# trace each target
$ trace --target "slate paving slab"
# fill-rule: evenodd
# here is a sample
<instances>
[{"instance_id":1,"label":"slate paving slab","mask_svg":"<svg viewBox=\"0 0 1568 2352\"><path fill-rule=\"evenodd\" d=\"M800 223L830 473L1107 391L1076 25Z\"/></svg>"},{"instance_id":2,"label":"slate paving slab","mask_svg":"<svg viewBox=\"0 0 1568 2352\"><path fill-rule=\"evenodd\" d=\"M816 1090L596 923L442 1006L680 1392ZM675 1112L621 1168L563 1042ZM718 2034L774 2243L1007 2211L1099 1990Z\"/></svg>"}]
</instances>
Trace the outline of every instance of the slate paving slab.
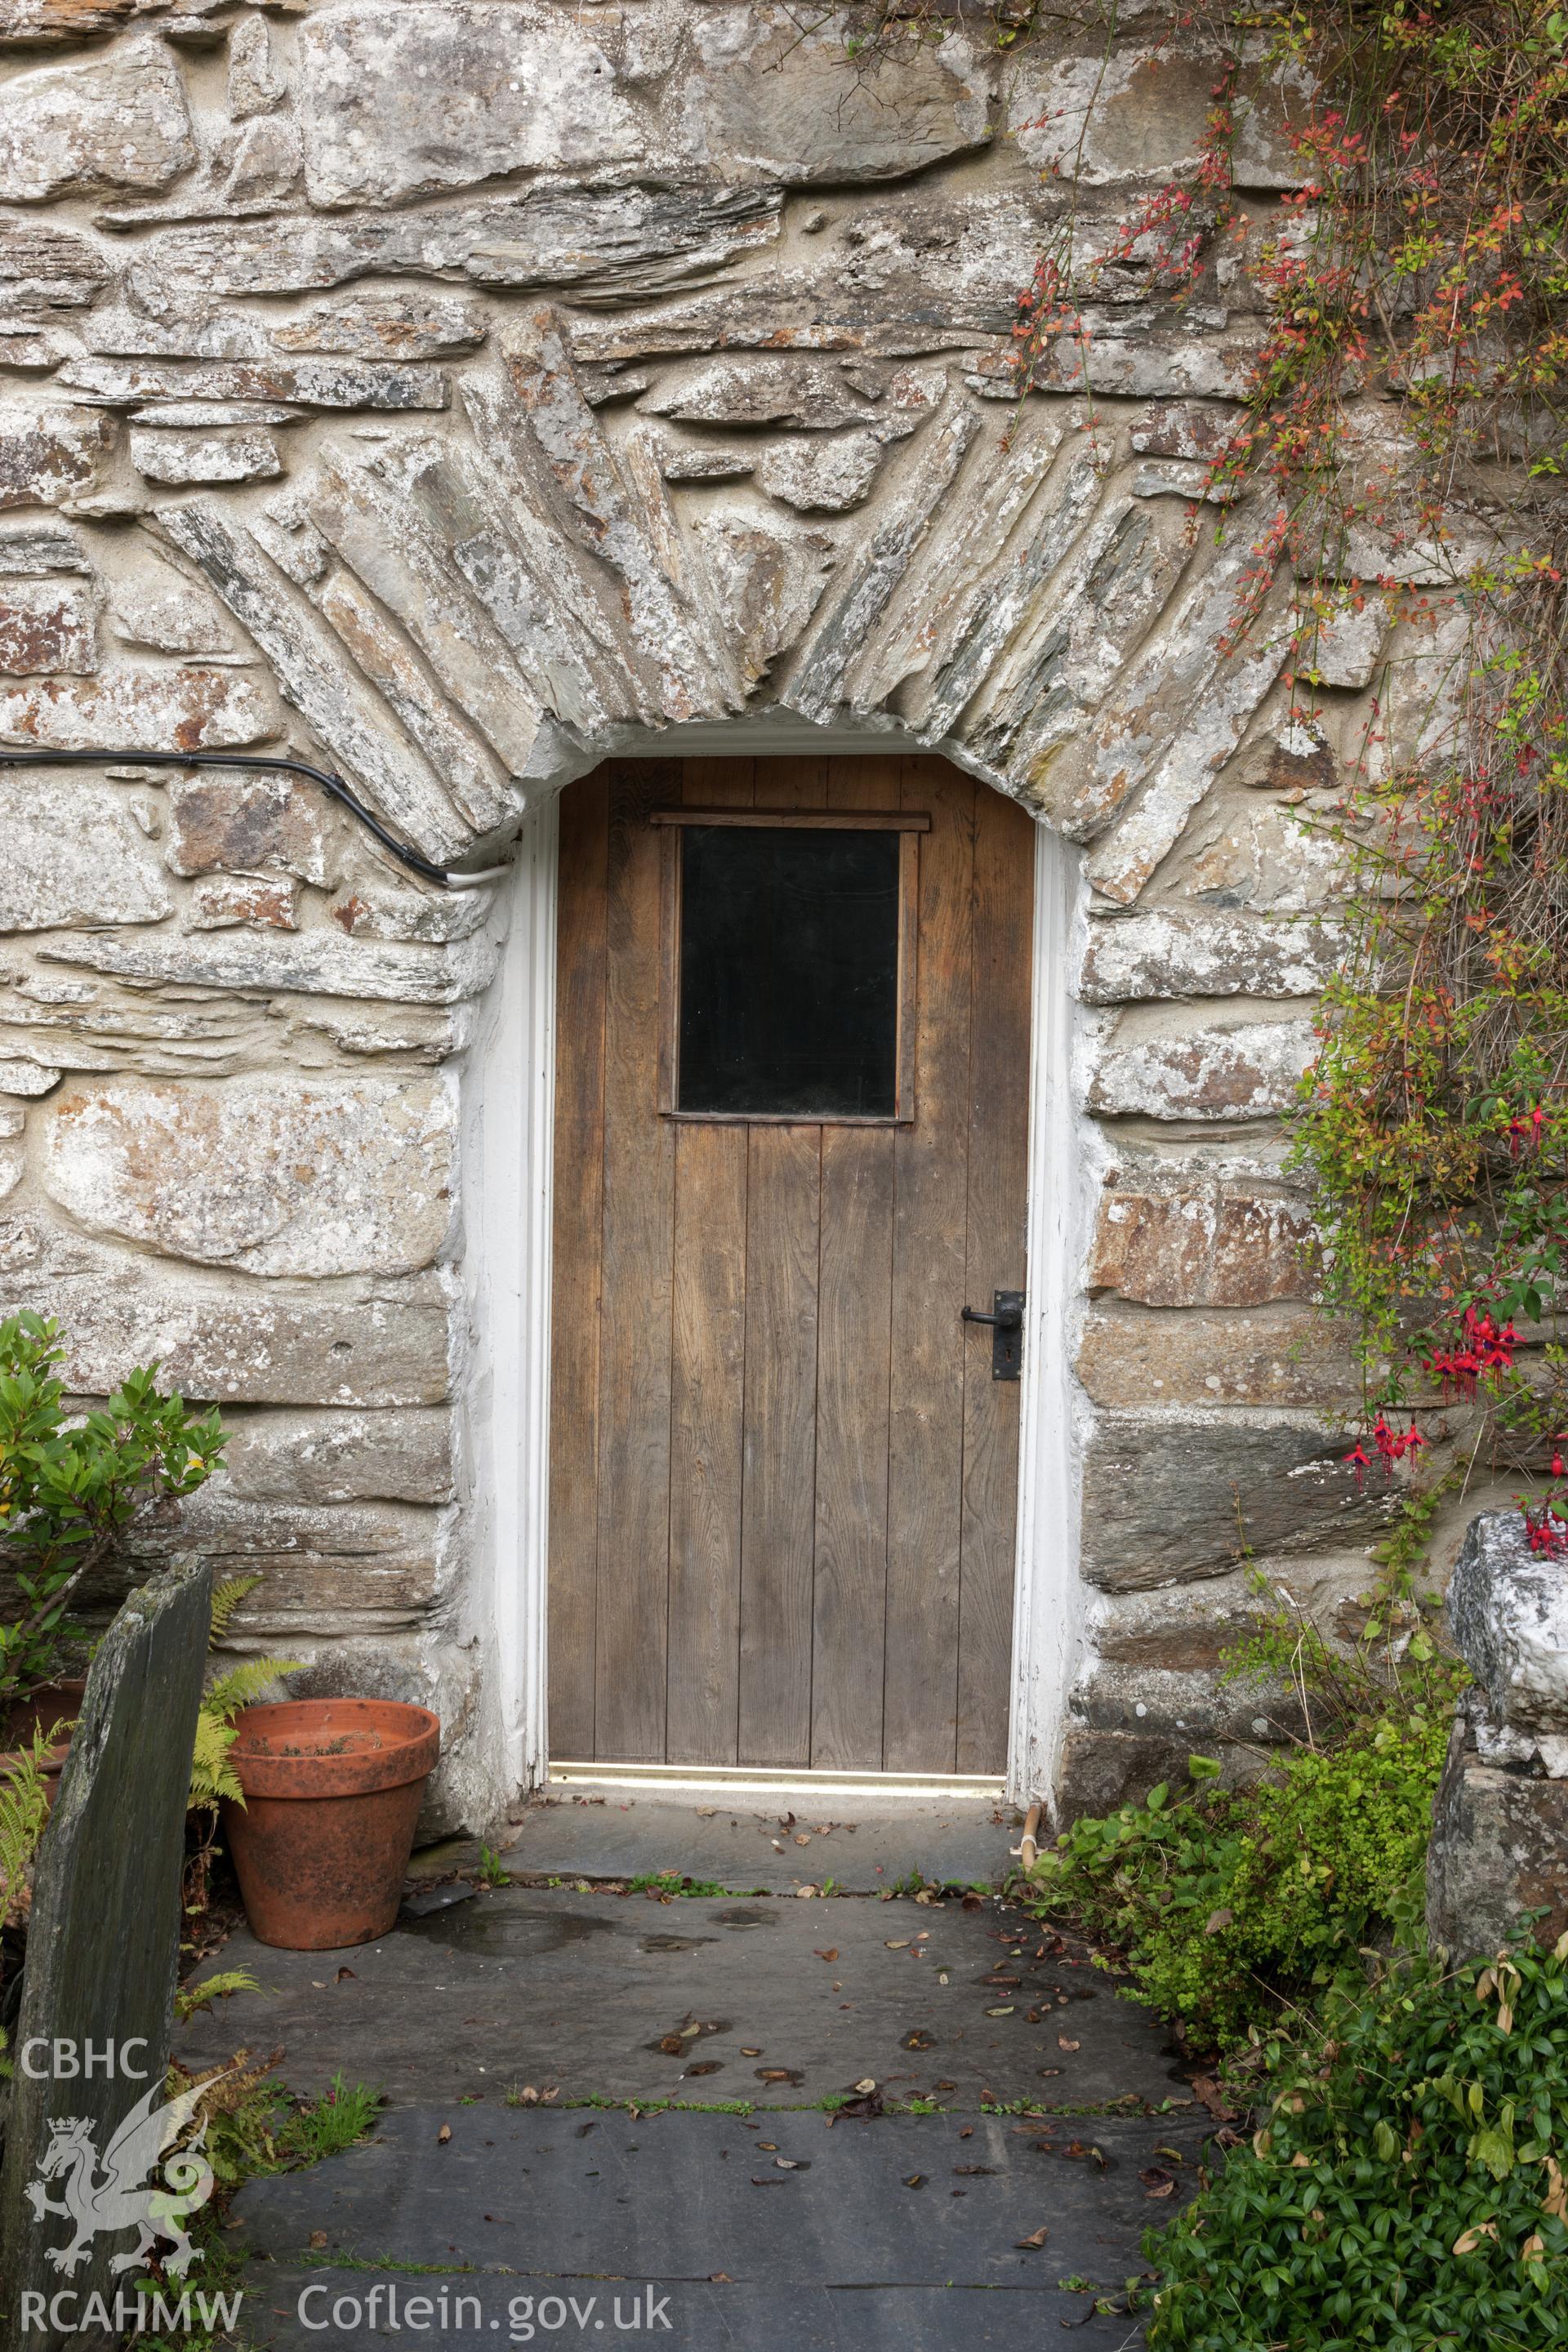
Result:
<instances>
[{"instance_id":1,"label":"slate paving slab","mask_svg":"<svg viewBox=\"0 0 1568 2352\"><path fill-rule=\"evenodd\" d=\"M175 2052L190 2066L217 2064L237 2045L284 2048L283 2075L297 2091L320 2093L337 2073L381 2087L394 2105L500 2097L510 2085L556 2086L564 2098L808 2105L869 2076L891 2102L927 2097L952 2110L1025 2101L1060 2107L1191 2105L1191 2095L1175 2052L1148 2011L1122 1999L1082 1951L993 1904L796 1898L648 1900L645 1895L512 1886L447 1899L458 1889L430 1890L435 1907L377 1943L331 1954L274 1951L238 1933L212 1961L213 1970L249 1969L264 1990L229 1999L178 2031Z\"/></svg>"},{"instance_id":2,"label":"slate paving slab","mask_svg":"<svg viewBox=\"0 0 1568 2352\"><path fill-rule=\"evenodd\" d=\"M842 1892L874 1893L916 1877L941 1885L1001 1886L1014 1864L1008 1849L1017 1843L1022 1815L987 1799L952 1796L934 1800L783 1799L768 1810L751 1799L741 1804L680 1802L611 1791L601 1798L563 1794L531 1802L507 1842L507 1867L533 1876L623 1880L675 1868L694 1878L741 1890L784 1891L830 1879Z\"/></svg>"},{"instance_id":3,"label":"slate paving slab","mask_svg":"<svg viewBox=\"0 0 1568 2352\"><path fill-rule=\"evenodd\" d=\"M1127 2352L1143 2340L1142 2325L1123 2315L1098 2316L1091 2299L1053 2288L1021 2294L958 2288L766 2288L732 2284L608 2284L599 2282L437 2280L282 2265L254 2275L246 2313L246 2338L258 2347L329 2347L331 2352L372 2352L372 2347L438 2343L445 2352L463 2344L552 2347L589 2344L598 2352L665 2346L672 2352L973 2352L1063 2342L1058 2328L1073 2328L1072 2345L1100 2352ZM448 2287L444 2324L437 2292ZM389 2316L387 2297L394 2289L399 2297Z\"/></svg>"},{"instance_id":4,"label":"slate paving slab","mask_svg":"<svg viewBox=\"0 0 1568 2352\"><path fill-rule=\"evenodd\" d=\"M1037 2290L1073 2273L1116 2284L1144 2225L1171 2212L1201 2158L1205 2135L1193 2122L886 2116L864 2121L808 2111L746 2118L711 2114L449 2107L421 2104L392 2114L374 2138L325 2167L247 2183L233 2208L246 2250L279 2261L308 2256L315 2237L322 2261L573 2277L705 2281L721 2270L734 2282L766 2288L960 2285ZM1042 2247L1021 2244L1046 2227Z\"/></svg>"}]
</instances>

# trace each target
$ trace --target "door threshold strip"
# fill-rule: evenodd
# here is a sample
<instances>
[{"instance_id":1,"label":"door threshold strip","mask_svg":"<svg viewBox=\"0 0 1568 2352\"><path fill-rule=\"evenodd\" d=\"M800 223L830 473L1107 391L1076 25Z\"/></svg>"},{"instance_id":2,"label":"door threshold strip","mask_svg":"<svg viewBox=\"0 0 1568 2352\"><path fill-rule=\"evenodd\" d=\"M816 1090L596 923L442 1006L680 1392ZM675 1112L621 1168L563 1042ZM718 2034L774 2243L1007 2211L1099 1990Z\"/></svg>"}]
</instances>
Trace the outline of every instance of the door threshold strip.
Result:
<instances>
[{"instance_id":1,"label":"door threshold strip","mask_svg":"<svg viewBox=\"0 0 1568 2352\"><path fill-rule=\"evenodd\" d=\"M651 1794L715 1796L732 1801L748 1794L771 1799L793 1793L810 1798L831 1796L894 1802L912 1801L973 1801L995 1806L1003 1801L1005 1784L1001 1775L951 1775L776 1768L719 1767L551 1760L547 1768L546 1789L644 1790Z\"/></svg>"}]
</instances>

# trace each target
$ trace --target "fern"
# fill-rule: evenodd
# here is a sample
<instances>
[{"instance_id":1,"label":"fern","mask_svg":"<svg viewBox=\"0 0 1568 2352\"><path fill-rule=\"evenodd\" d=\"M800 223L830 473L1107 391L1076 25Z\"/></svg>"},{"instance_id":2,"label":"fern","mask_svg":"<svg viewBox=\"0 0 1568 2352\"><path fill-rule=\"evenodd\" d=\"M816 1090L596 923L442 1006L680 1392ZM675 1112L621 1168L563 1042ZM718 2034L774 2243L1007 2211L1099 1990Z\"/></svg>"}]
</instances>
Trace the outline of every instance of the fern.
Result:
<instances>
[{"instance_id":1,"label":"fern","mask_svg":"<svg viewBox=\"0 0 1568 2352\"><path fill-rule=\"evenodd\" d=\"M174 1997L175 2018L178 2022L184 2023L199 2012L208 2010L215 2000L225 1999L240 1992L259 1992L262 1989L258 1981L247 1969L237 1969L215 1974L194 1987L177 1989Z\"/></svg>"},{"instance_id":2,"label":"fern","mask_svg":"<svg viewBox=\"0 0 1568 2352\"><path fill-rule=\"evenodd\" d=\"M48 1816L48 1794L42 1769L44 1759L61 1726L57 1725L47 1730L40 1725L34 1729L30 1747L18 1750L0 1783L0 1927L6 1924L26 1887L27 1873Z\"/></svg>"},{"instance_id":3,"label":"fern","mask_svg":"<svg viewBox=\"0 0 1568 2352\"><path fill-rule=\"evenodd\" d=\"M211 1602L209 1648L223 1639L238 1603L262 1580L257 1574L223 1580L215 1586Z\"/></svg>"},{"instance_id":4,"label":"fern","mask_svg":"<svg viewBox=\"0 0 1568 2352\"><path fill-rule=\"evenodd\" d=\"M244 1806L243 1790L228 1758L236 1735L234 1717L259 1698L284 1674L300 1670L300 1661L267 1657L243 1662L210 1683L201 1701L193 1756L189 1805L215 1811L222 1799ZM253 1575L226 1579L214 1587L209 1648L225 1635L239 1603L262 1580Z\"/></svg>"},{"instance_id":5,"label":"fern","mask_svg":"<svg viewBox=\"0 0 1568 2352\"><path fill-rule=\"evenodd\" d=\"M215 1811L224 1798L244 1805L243 1790L228 1759L236 1735L235 1727L219 1717L209 1714L204 1706L198 1717L193 1752L191 1781L188 1801L191 1807Z\"/></svg>"}]
</instances>

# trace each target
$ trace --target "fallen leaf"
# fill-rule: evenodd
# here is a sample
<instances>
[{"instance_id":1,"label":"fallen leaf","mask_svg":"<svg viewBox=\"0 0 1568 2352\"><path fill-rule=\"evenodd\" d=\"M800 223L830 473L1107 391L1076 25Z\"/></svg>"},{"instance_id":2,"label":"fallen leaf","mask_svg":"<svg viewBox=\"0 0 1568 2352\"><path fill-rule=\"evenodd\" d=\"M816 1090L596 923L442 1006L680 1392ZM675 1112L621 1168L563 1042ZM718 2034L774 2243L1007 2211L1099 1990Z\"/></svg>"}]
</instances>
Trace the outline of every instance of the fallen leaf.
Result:
<instances>
[{"instance_id":1,"label":"fallen leaf","mask_svg":"<svg viewBox=\"0 0 1568 2352\"><path fill-rule=\"evenodd\" d=\"M1206 1920L1204 1933L1211 1937L1233 1923L1234 1913L1229 1907L1221 1907L1215 1910Z\"/></svg>"},{"instance_id":2,"label":"fallen leaf","mask_svg":"<svg viewBox=\"0 0 1568 2352\"><path fill-rule=\"evenodd\" d=\"M730 2284L733 2282L730 2274L721 2272L710 2274L709 2283L713 2284Z\"/></svg>"},{"instance_id":3,"label":"fallen leaf","mask_svg":"<svg viewBox=\"0 0 1568 2352\"><path fill-rule=\"evenodd\" d=\"M1482 2222L1462 2232L1454 2243L1452 2251L1455 2255L1466 2255L1477 2250L1482 2239L1489 2237L1496 2242L1498 2235L1497 2225L1493 2222Z\"/></svg>"},{"instance_id":4,"label":"fallen leaf","mask_svg":"<svg viewBox=\"0 0 1568 2352\"><path fill-rule=\"evenodd\" d=\"M918 2189L925 2185L926 2176L919 2172L904 2178L904 2184L908 2189Z\"/></svg>"},{"instance_id":5,"label":"fallen leaf","mask_svg":"<svg viewBox=\"0 0 1568 2352\"><path fill-rule=\"evenodd\" d=\"M907 1948L910 1939L905 1938L900 1939L888 1939L885 1944L885 1948L890 1950L901 1950Z\"/></svg>"},{"instance_id":6,"label":"fallen leaf","mask_svg":"<svg viewBox=\"0 0 1568 2352\"><path fill-rule=\"evenodd\" d=\"M762 2046L742 2046L740 2054L745 2057L757 2057L763 2054Z\"/></svg>"},{"instance_id":7,"label":"fallen leaf","mask_svg":"<svg viewBox=\"0 0 1568 2352\"><path fill-rule=\"evenodd\" d=\"M1009 2004L1002 2006L988 2008L985 2012L988 2017L1002 2017L1015 2013L1015 2004Z\"/></svg>"},{"instance_id":8,"label":"fallen leaf","mask_svg":"<svg viewBox=\"0 0 1568 2352\"><path fill-rule=\"evenodd\" d=\"M341 1966L336 1972L334 1982L340 1983L347 1979L356 1979L356 1972L346 1966Z\"/></svg>"},{"instance_id":9,"label":"fallen leaf","mask_svg":"<svg viewBox=\"0 0 1568 2352\"><path fill-rule=\"evenodd\" d=\"M1047 2226L1043 2226L1027 2237L1015 2242L1018 2250L1038 2250L1044 2246L1049 2234Z\"/></svg>"},{"instance_id":10,"label":"fallen leaf","mask_svg":"<svg viewBox=\"0 0 1568 2352\"><path fill-rule=\"evenodd\" d=\"M328 2233L323 2231L314 2231L310 2233L309 2243L313 2248L325 2248L329 2242Z\"/></svg>"},{"instance_id":11,"label":"fallen leaf","mask_svg":"<svg viewBox=\"0 0 1568 2352\"><path fill-rule=\"evenodd\" d=\"M809 1832L796 1832L793 1842L798 1846L804 1847L810 1843L810 1836Z\"/></svg>"},{"instance_id":12,"label":"fallen leaf","mask_svg":"<svg viewBox=\"0 0 1568 2352\"><path fill-rule=\"evenodd\" d=\"M797 1897L801 1899L809 1899L818 1896L819 1890L815 1885L807 1884L800 1886L795 1890Z\"/></svg>"},{"instance_id":13,"label":"fallen leaf","mask_svg":"<svg viewBox=\"0 0 1568 2352\"><path fill-rule=\"evenodd\" d=\"M854 2090L858 2095L867 2095L875 2091L878 2086L874 2078L865 2078L854 2084Z\"/></svg>"},{"instance_id":14,"label":"fallen leaf","mask_svg":"<svg viewBox=\"0 0 1568 2352\"><path fill-rule=\"evenodd\" d=\"M438 2144L446 2144L450 2141L452 2135L449 2124L444 2124L439 2127L437 2137Z\"/></svg>"},{"instance_id":15,"label":"fallen leaf","mask_svg":"<svg viewBox=\"0 0 1568 2352\"><path fill-rule=\"evenodd\" d=\"M1227 2103L1213 2080L1205 2075L1198 2074L1192 2077L1192 2088L1195 2096L1215 2120L1223 2123L1233 2121L1237 2111Z\"/></svg>"},{"instance_id":16,"label":"fallen leaf","mask_svg":"<svg viewBox=\"0 0 1568 2352\"><path fill-rule=\"evenodd\" d=\"M1077 2052L1081 2046L1080 2042L1063 2035L1058 2035L1058 2048L1064 2052L1070 2053Z\"/></svg>"},{"instance_id":17,"label":"fallen leaf","mask_svg":"<svg viewBox=\"0 0 1568 2352\"><path fill-rule=\"evenodd\" d=\"M721 2070L721 2062L714 2061L704 2061L693 2064L685 2070L686 2077L689 2079L710 2075Z\"/></svg>"},{"instance_id":18,"label":"fallen leaf","mask_svg":"<svg viewBox=\"0 0 1568 2352\"><path fill-rule=\"evenodd\" d=\"M824 1949L817 1949L814 1955L827 1963L832 1963L839 1958L837 1948L828 1948Z\"/></svg>"},{"instance_id":19,"label":"fallen leaf","mask_svg":"<svg viewBox=\"0 0 1568 2352\"><path fill-rule=\"evenodd\" d=\"M772 2153L776 2151L777 2143L764 2142L758 2141L757 2146L761 2151Z\"/></svg>"},{"instance_id":20,"label":"fallen leaf","mask_svg":"<svg viewBox=\"0 0 1568 2352\"><path fill-rule=\"evenodd\" d=\"M958 2134L959 2140L965 2140L973 2136L974 2126L969 2126L962 2128Z\"/></svg>"},{"instance_id":21,"label":"fallen leaf","mask_svg":"<svg viewBox=\"0 0 1568 2352\"><path fill-rule=\"evenodd\" d=\"M1173 2193L1176 2183L1172 2179L1159 2186L1149 2189L1146 2192L1147 2198L1159 2200L1169 2199Z\"/></svg>"},{"instance_id":22,"label":"fallen leaf","mask_svg":"<svg viewBox=\"0 0 1568 2352\"><path fill-rule=\"evenodd\" d=\"M799 2168L809 2168L808 2165L800 2160L780 2155L775 2157L775 2169L789 2171Z\"/></svg>"}]
</instances>

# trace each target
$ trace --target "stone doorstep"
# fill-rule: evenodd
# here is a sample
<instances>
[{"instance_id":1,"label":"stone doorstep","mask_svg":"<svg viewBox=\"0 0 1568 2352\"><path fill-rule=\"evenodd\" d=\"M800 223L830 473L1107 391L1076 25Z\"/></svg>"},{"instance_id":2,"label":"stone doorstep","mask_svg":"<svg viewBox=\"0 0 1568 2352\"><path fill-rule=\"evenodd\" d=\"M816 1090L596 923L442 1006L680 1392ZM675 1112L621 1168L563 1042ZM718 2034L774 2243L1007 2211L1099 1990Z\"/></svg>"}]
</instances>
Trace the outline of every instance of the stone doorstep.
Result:
<instances>
[{"instance_id":1,"label":"stone doorstep","mask_svg":"<svg viewBox=\"0 0 1568 2352\"><path fill-rule=\"evenodd\" d=\"M836 1892L873 1895L917 1877L923 1883L997 1889L1010 1874L1023 1817L1014 1808L971 1797L868 1799L832 1791L780 1791L763 1805L753 1792L728 1800L721 1789L696 1800L610 1790L600 1799L552 1794L529 1803L516 1822L490 1839L511 1874L523 1880L626 1880L671 1870L731 1889L790 1893L830 1881Z\"/></svg>"}]
</instances>

